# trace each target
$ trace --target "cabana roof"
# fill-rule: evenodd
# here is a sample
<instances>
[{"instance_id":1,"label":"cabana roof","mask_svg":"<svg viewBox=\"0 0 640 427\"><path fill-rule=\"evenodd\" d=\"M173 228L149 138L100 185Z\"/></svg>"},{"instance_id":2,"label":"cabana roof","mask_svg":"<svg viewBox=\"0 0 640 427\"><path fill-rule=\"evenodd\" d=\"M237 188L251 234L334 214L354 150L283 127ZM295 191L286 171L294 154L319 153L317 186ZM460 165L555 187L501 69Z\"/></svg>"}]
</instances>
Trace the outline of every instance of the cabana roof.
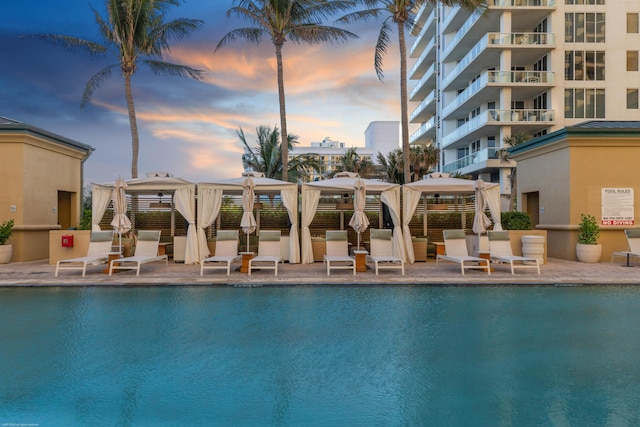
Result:
<instances>
[{"instance_id":1,"label":"cabana roof","mask_svg":"<svg viewBox=\"0 0 640 427\"><path fill-rule=\"evenodd\" d=\"M127 180L125 181L127 185L126 189L126 193L156 193L159 191L165 192L169 194L180 188L195 188L195 183L190 182L180 178L173 177L170 173L164 172L153 172L146 174L146 177ZM115 186L115 182L110 183L92 184L93 187L114 188Z\"/></svg>"},{"instance_id":2,"label":"cabana roof","mask_svg":"<svg viewBox=\"0 0 640 427\"><path fill-rule=\"evenodd\" d=\"M431 173L425 178L419 181L408 183L403 186L405 188L423 192L429 194L441 193L444 194L471 194L475 193L476 187L476 180L470 180L450 177L449 173ZM500 185L495 183L485 182L484 184L486 189L489 189Z\"/></svg>"},{"instance_id":3,"label":"cabana roof","mask_svg":"<svg viewBox=\"0 0 640 427\"><path fill-rule=\"evenodd\" d=\"M251 177L255 185L254 192L258 195L280 195L281 190L292 189L297 189L297 184L285 181L264 177L264 174L257 172L245 172L241 177L218 181L208 182L198 182L198 188L210 188L221 189L225 194L234 195L242 195L243 189L242 185L246 177Z\"/></svg>"},{"instance_id":4,"label":"cabana roof","mask_svg":"<svg viewBox=\"0 0 640 427\"><path fill-rule=\"evenodd\" d=\"M303 188L310 188L319 189L323 195L327 194L354 193L354 184L359 176L353 173L340 173L333 178L325 180L315 181L309 182L302 185ZM367 194L378 194L384 191L395 189L400 187L399 184L392 183L369 179L362 178L363 183L364 182Z\"/></svg>"}]
</instances>

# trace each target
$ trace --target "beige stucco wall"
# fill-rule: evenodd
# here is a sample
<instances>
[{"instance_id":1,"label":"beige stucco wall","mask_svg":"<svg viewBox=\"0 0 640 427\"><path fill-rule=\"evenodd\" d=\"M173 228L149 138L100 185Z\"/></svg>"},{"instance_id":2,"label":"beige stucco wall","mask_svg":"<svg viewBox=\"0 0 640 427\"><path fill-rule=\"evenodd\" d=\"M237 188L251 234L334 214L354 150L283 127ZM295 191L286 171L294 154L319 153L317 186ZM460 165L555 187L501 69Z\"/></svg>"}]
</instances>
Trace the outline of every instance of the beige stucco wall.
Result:
<instances>
[{"instance_id":1,"label":"beige stucco wall","mask_svg":"<svg viewBox=\"0 0 640 427\"><path fill-rule=\"evenodd\" d=\"M640 133L636 136L624 136L601 134L595 132L591 135L570 135L561 140L549 143L514 156L518 163L517 169L518 181L518 203L526 209L526 199L523 194L531 192L539 192L539 224L536 228L548 230L548 256L570 260L576 260L575 247L581 213L592 214L600 224L602 217L601 192L602 188L633 188L636 225L639 222L638 209L640 205L640 169L637 164L640 147ZM603 248L601 261L608 261L613 251L624 250L627 245L623 230L627 228L639 227L635 226L601 226L600 242Z\"/></svg>"},{"instance_id":2,"label":"beige stucco wall","mask_svg":"<svg viewBox=\"0 0 640 427\"><path fill-rule=\"evenodd\" d=\"M49 258L49 231L59 229L58 218L58 191L71 193L69 208L64 209L72 226L77 225L80 219L82 184L82 162L88 155L87 150L78 149L37 133L22 129L14 130L0 129L0 181L3 185L0 189L0 222L11 219L15 221L14 233L10 241L13 246L12 262L18 262Z\"/></svg>"}]
</instances>

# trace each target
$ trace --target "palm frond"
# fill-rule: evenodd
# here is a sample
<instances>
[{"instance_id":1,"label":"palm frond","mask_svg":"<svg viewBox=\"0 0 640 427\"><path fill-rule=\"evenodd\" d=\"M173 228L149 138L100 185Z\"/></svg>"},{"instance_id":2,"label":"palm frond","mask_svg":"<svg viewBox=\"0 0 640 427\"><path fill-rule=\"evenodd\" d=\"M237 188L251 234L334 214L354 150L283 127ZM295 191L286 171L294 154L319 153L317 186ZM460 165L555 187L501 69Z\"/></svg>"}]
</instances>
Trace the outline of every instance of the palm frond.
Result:
<instances>
[{"instance_id":1,"label":"palm frond","mask_svg":"<svg viewBox=\"0 0 640 427\"><path fill-rule=\"evenodd\" d=\"M109 66L104 68L90 78L85 87L82 97L80 105L81 109L85 108L91 99L94 91L96 89L100 86L100 84L111 76L111 72L114 67L119 67L115 63Z\"/></svg>"},{"instance_id":2,"label":"palm frond","mask_svg":"<svg viewBox=\"0 0 640 427\"><path fill-rule=\"evenodd\" d=\"M312 24L314 25L304 25L293 28L291 30L288 34L288 38L293 42L298 44L305 43L313 45L326 42L333 43L343 42L355 38L359 38L359 36L346 30L333 27L318 25Z\"/></svg>"},{"instance_id":3,"label":"palm frond","mask_svg":"<svg viewBox=\"0 0 640 427\"><path fill-rule=\"evenodd\" d=\"M382 68L383 66L383 57L387 52L391 41L389 33L392 30L389 24L390 16L384 20L381 28L379 33L375 49L374 64L375 70L379 80L383 80L384 77Z\"/></svg>"},{"instance_id":4,"label":"palm frond","mask_svg":"<svg viewBox=\"0 0 640 427\"><path fill-rule=\"evenodd\" d=\"M258 28L239 28L232 31L228 33L220 40L215 49L214 52L216 52L225 45L235 42L240 39L245 39L252 43L259 44L266 32L264 29Z\"/></svg>"},{"instance_id":5,"label":"palm frond","mask_svg":"<svg viewBox=\"0 0 640 427\"><path fill-rule=\"evenodd\" d=\"M174 77L185 77L197 80L202 80L204 76L204 71L187 66L165 62L163 61L151 59L142 59L141 62L147 66L154 74L163 76Z\"/></svg>"},{"instance_id":6,"label":"palm frond","mask_svg":"<svg viewBox=\"0 0 640 427\"><path fill-rule=\"evenodd\" d=\"M100 44L75 37L53 34L34 34L22 36L24 38L35 38L54 46L61 47L72 53L88 54L91 59L101 59L106 57L107 49L106 47Z\"/></svg>"}]
</instances>

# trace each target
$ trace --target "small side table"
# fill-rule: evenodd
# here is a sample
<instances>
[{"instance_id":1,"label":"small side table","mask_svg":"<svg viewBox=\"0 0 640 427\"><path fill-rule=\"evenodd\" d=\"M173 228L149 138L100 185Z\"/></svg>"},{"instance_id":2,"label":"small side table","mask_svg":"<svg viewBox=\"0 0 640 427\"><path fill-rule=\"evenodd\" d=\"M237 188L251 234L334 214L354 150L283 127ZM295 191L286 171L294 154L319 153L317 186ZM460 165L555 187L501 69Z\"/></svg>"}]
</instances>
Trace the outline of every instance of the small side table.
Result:
<instances>
[{"instance_id":1,"label":"small side table","mask_svg":"<svg viewBox=\"0 0 640 427\"><path fill-rule=\"evenodd\" d=\"M478 253L478 257L481 258L485 259L489 261L489 265L491 265L490 262L490 252L488 251L479 251ZM495 268L491 267L489 269L490 272L493 272Z\"/></svg>"},{"instance_id":2,"label":"small side table","mask_svg":"<svg viewBox=\"0 0 640 427\"><path fill-rule=\"evenodd\" d=\"M356 272L366 272L366 256L368 255L368 251L364 250L353 250L354 256L355 254L356 266Z\"/></svg>"},{"instance_id":3,"label":"small side table","mask_svg":"<svg viewBox=\"0 0 640 427\"><path fill-rule=\"evenodd\" d=\"M166 251L167 246L172 245L174 244L171 242L160 242L158 246L158 255L166 255L167 252Z\"/></svg>"},{"instance_id":4,"label":"small side table","mask_svg":"<svg viewBox=\"0 0 640 427\"><path fill-rule=\"evenodd\" d=\"M122 258L122 253L120 252L109 252L108 255L108 259L107 266L103 271L103 273L107 274L109 273L109 269L112 261L115 260ZM123 270L114 270L114 274L115 273L122 271Z\"/></svg>"},{"instance_id":5,"label":"small side table","mask_svg":"<svg viewBox=\"0 0 640 427\"><path fill-rule=\"evenodd\" d=\"M241 273L248 273L249 269L249 260L251 260L254 256L254 252L240 252L241 257L242 255L242 260L240 270Z\"/></svg>"},{"instance_id":6,"label":"small side table","mask_svg":"<svg viewBox=\"0 0 640 427\"><path fill-rule=\"evenodd\" d=\"M433 243L435 246L435 251L436 259L438 255L445 255L445 246L443 242L433 242Z\"/></svg>"}]
</instances>

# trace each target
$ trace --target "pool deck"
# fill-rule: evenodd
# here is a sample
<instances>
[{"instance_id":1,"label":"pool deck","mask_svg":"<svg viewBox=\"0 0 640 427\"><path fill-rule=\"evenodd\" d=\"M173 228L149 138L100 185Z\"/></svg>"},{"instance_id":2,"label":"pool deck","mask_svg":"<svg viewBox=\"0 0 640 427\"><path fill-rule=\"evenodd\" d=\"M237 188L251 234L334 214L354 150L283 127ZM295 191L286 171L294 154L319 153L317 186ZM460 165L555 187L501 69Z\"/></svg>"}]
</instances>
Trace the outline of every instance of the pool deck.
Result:
<instances>
[{"instance_id":1,"label":"pool deck","mask_svg":"<svg viewBox=\"0 0 640 427\"><path fill-rule=\"evenodd\" d=\"M494 271L490 275L473 269L462 275L458 264L441 261L438 266L431 260L406 265L404 277L398 270L381 270L377 277L371 268L354 276L347 270L332 271L331 276L327 276L324 263L304 264L280 264L279 275L275 277L272 270L254 271L251 276L234 270L229 277L223 270L206 271L201 277L199 265L187 265L170 261L168 266L161 262L142 265L139 278L134 271L120 272L112 276L102 273L105 266L88 266L85 278L80 271L61 271L58 278L54 277L55 267L44 260L0 265L0 287L65 286L142 286L146 285L259 287L264 286L331 286L354 285L359 286L396 285L427 286L502 285L536 285L571 286L608 284L615 285L640 285L640 264L628 268L619 262L590 264L553 259L541 266L541 275L537 275L535 269L517 269L515 275L511 274L507 264L494 265Z\"/></svg>"}]
</instances>

